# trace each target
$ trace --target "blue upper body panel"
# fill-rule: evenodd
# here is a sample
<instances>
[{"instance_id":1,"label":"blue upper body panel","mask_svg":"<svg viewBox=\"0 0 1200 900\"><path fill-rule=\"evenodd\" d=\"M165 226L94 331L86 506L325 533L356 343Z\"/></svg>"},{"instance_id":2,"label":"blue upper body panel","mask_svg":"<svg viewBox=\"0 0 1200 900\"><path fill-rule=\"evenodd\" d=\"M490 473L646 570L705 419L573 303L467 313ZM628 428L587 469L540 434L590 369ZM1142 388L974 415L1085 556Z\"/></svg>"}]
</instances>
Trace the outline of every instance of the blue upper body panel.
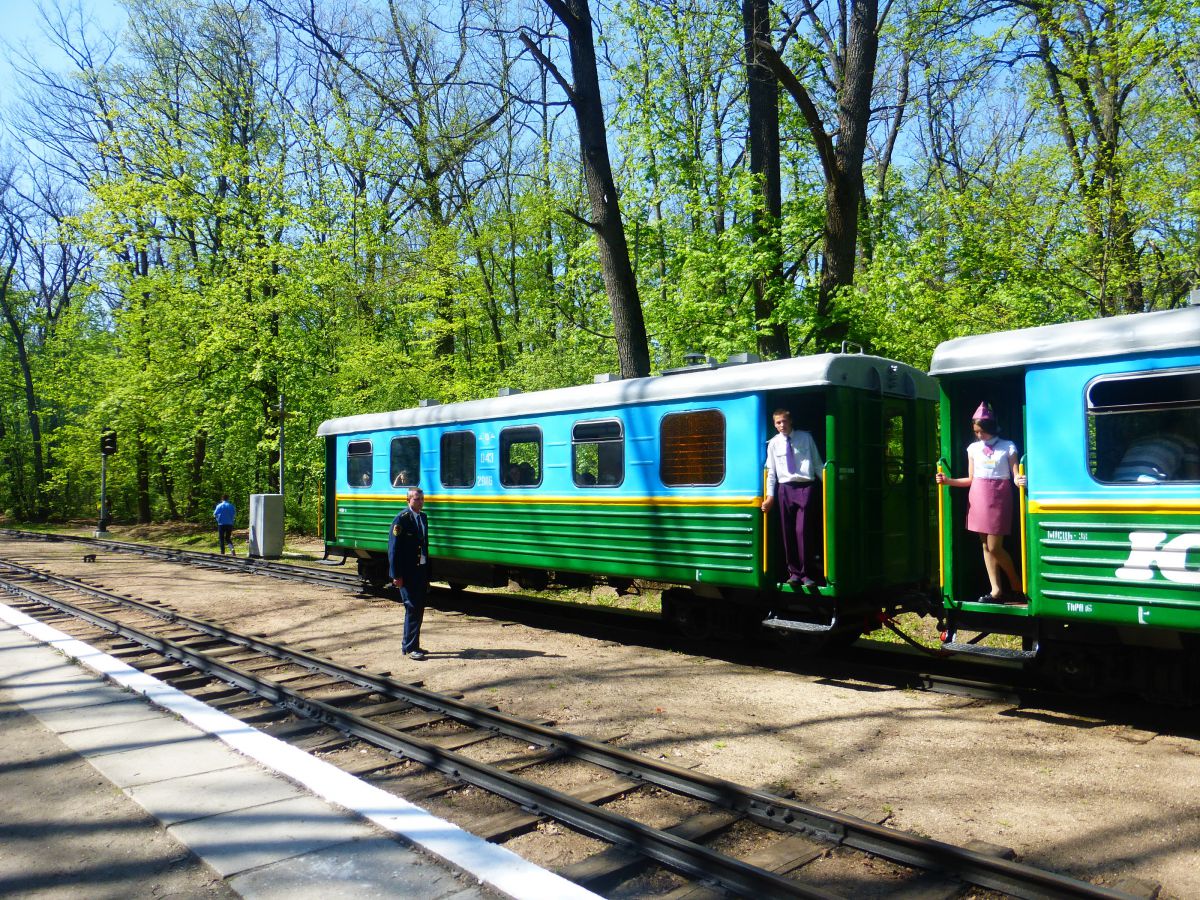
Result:
<instances>
[{"instance_id":1,"label":"blue upper body panel","mask_svg":"<svg viewBox=\"0 0 1200 900\"><path fill-rule=\"evenodd\" d=\"M1093 478L1089 471L1086 391L1095 378L1104 375L1164 370L1200 366L1200 348L1162 354L1151 353L1031 366L1026 372L1026 448L1019 448L1025 455L1031 500L1054 502L1072 499L1109 500L1196 499L1198 489L1196 483L1122 484L1105 484Z\"/></svg>"},{"instance_id":2,"label":"blue upper body panel","mask_svg":"<svg viewBox=\"0 0 1200 900\"><path fill-rule=\"evenodd\" d=\"M578 497L580 501L643 497L755 497L761 494L767 424L762 395L751 395L626 406L517 417L462 424L441 424L418 427L336 434L336 489L339 494L394 496L403 494L403 489L391 487L389 445L394 437L415 436L421 440L421 488L428 494L492 497ZM697 410L719 410L725 417L725 478L718 485L667 487L661 481L658 455L660 422L666 414ZM576 486L572 470L572 428L578 421L621 420L624 434L624 480L616 486ZM500 482L499 436L503 428L534 425L542 430L542 483L537 486L504 487ZM476 479L474 487L445 487L441 481L439 450L442 434L471 430L476 436ZM373 477L371 486L350 486L345 463L348 443L367 440L373 441Z\"/></svg>"}]
</instances>

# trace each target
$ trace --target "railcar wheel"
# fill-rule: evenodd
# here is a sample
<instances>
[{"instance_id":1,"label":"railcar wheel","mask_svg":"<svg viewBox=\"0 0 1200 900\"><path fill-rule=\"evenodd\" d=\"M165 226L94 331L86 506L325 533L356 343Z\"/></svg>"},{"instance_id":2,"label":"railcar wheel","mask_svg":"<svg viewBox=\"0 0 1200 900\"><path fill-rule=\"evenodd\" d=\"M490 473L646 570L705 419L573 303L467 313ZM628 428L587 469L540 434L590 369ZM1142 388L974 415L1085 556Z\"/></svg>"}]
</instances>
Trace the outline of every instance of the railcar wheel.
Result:
<instances>
[{"instance_id":1,"label":"railcar wheel","mask_svg":"<svg viewBox=\"0 0 1200 900\"><path fill-rule=\"evenodd\" d=\"M1095 696L1102 693L1101 668L1098 661L1087 650L1080 648L1055 648L1048 656L1046 663L1048 676L1055 687L1063 692L1076 695Z\"/></svg>"},{"instance_id":2,"label":"railcar wheel","mask_svg":"<svg viewBox=\"0 0 1200 900\"><path fill-rule=\"evenodd\" d=\"M712 617L706 605L700 602L693 601L680 606L676 613L675 620L676 624L683 636L695 640L701 640L709 638L712 633Z\"/></svg>"},{"instance_id":3,"label":"railcar wheel","mask_svg":"<svg viewBox=\"0 0 1200 900\"><path fill-rule=\"evenodd\" d=\"M543 570L520 570L515 573L514 579L522 589L526 590L541 591L545 590L549 584L549 573Z\"/></svg>"},{"instance_id":4,"label":"railcar wheel","mask_svg":"<svg viewBox=\"0 0 1200 900\"><path fill-rule=\"evenodd\" d=\"M675 626L684 637L695 640L707 639L713 632L713 617L708 603L685 590L673 589L663 593L663 616Z\"/></svg>"},{"instance_id":5,"label":"railcar wheel","mask_svg":"<svg viewBox=\"0 0 1200 900\"><path fill-rule=\"evenodd\" d=\"M386 565L370 560L359 559L358 564L358 574L362 582L364 592L380 594L390 582Z\"/></svg>"}]
</instances>

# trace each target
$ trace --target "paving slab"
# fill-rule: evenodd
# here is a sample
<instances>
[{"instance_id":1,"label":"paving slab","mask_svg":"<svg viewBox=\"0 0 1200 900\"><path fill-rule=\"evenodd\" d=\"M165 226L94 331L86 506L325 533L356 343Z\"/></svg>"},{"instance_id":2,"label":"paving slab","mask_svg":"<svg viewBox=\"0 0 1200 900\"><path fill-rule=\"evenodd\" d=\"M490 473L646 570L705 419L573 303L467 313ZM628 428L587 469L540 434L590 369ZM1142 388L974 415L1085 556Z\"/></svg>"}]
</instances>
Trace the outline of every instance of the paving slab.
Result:
<instances>
[{"instance_id":1,"label":"paving slab","mask_svg":"<svg viewBox=\"0 0 1200 900\"><path fill-rule=\"evenodd\" d=\"M190 847L221 875L227 877L245 871L360 838L375 837L376 833L367 824L351 819L313 796L291 799L174 825L167 830L179 840Z\"/></svg>"},{"instance_id":2,"label":"paving slab","mask_svg":"<svg viewBox=\"0 0 1200 900\"><path fill-rule=\"evenodd\" d=\"M0 897L45 900L121 900L146 897L201 898L236 898L236 894L211 870L164 830L152 817L98 774L89 763L64 745L58 737L12 700L10 692L0 683L0 802L4 805L0 833Z\"/></svg>"},{"instance_id":3,"label":"paving slab","mask_svg":"<svg viewBox=\"0 0 1200 900\"><path fill-rule=\"evenodd\" d=\"M181 762L175 758L184 753L190 753L198 746L207 744L227 752L227 748L205 735L194 727L160 713L157 717L132 724L123 721L81 729L69 728L59 733L60 738L73 749L88 758L140 749L162 750L164 762L164 778L179 774L191 774L199 770L193 769L186 772L177 772L173 767ZM112 704L94 711L96 717L103 716L103 709L110 709L115 713L121 712L120 705ZM181 743L189 746L183 747L173 746Z\"/></svg>"},{"instance_id":4,"label":"paving slab","mask_svg":"<svg viewBox=\"0 0 1200 900\"><path fill-rule=\"evenodd\" d=\"M122 701L131 698L129 692L99 680L76 665L60 658L51 650L35 643L23 645L15 644L16 639L11 633L12 629L6 629L9 633L0 647L0 669L6 673L5 680L13 695L23 706L29 703L56 704L63 707Z\"/></svg>"},{"instance_id":5,"label":"paving slab","mask_svg":"<svg viewBox=\"0 0 1200 900\"><path fill-rule=\"evenodd\" d=\"M163 714L140 698L134 699L126 692L123 699L99 705L57 710L45 710L38 713L39 720L58 735L74 731L116 725L126 726L160 719Z\"/></svg>"},{"instance_id":6,"label":"paving slab","mask_svg":"<svg viewBox=\"0 0 1200 900\"><path fill-rule=\"evenodd\" d=\"M282 800L306 795L298 787L253 765L245 765L126 788L126 793L166 826L238 810L249 809Z\"/></svg>"},{"instance_id":7,"label":"paving slab","mask_svg":"<svg viewBox=\"0 0 1200 900\"><path fill-rule=\"evenodd\" d=\"M118 787L125 788L167 780L183 776L232 768L244 762L238 755L211 738L199 735L193 731L192 735L179 739L143 743L138 749L110 752L103 751L92 755L84 754L97 769ZM89 732L73 732L62 737L65 743L67 739ZM168 719L165 724L179 725Z\"/></svg>"},{"instance_id":8,"label":"paving slab","mask_svg":"<svg viewBox=\"0 0 1200 900\"><path fill-rule=\"evenodd\" d=\"M235 876L227 883L247 900L294 900L298 897L315 896L319 887L321 900L371 900L375 898L421 898L425 900L467 900L484 896L478 889L463 889L461 881L428 859L389 838L369 838L335 846L294 859L277 863Z\"/></svg>"}]
</instances>

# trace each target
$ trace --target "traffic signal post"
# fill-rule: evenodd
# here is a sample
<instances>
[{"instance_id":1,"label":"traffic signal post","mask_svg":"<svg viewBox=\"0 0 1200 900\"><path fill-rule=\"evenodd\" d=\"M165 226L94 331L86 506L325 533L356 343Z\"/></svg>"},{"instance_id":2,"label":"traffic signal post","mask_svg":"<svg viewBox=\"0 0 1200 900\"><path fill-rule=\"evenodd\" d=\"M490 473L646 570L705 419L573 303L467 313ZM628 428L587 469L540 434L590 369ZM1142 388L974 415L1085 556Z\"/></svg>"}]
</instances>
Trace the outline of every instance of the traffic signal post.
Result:
<instances>
[{"instance_id":1,"label":"traffic signal post","mask_svg":"<svg viewBox=\"0 0 1200 900\"><path fill-rule=\"evenodd\" d=\"M95 537L107 537L107 526L109 519L109 512L106 493L106 473L108 457L117 451L116 432L110 429L105 429L102 433L100 438L101 462L101 494L98 527L94 534Z\"/></svg>"}]
</instances>

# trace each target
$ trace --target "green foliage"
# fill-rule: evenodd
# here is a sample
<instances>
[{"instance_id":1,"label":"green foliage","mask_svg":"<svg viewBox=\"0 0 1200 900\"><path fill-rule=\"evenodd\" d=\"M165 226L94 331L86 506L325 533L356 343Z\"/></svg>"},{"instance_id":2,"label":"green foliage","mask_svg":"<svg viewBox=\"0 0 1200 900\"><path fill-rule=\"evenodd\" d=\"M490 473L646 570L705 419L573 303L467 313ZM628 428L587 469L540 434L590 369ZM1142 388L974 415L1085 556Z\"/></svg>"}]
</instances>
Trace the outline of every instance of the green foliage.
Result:
<instances>
[{"instance_id":1,"label":"green foliage","mask_svg":"<svg viewBox=\"0 0 1200 900\"><path fill-rule=\"evenodd\" d=\"M116 428L121 449L109 460L108 491L118 519L183 518L206 523L217 496L277 490L280 399L285 403L285 503L289 526L314 531L323 501L321 421L336 416L493 396L501 386L529 391L584 383L619 368L571 115L560 115L541 75L502 26L509 13L532 22L531 11L494 3L457 10L363 7L335 58L258 7L219 0L130 0L130 25L115 61L83 64L24 111L58 172L69 173L80 205L21 253L61 240L89 259L71 290L30 280L7 291L20 325L0 328L0 511L12 516L94 517L99 506L99 430ZM877 70L858 272L838 302L868 350L925 366L939 341L964 334L1175 304L1200 277L1197 14L1189 5L1166 1L1111 7L1026 6L976 22L963 4L913 2L891 7ZM738 4L652 1L597 11L610 144L655 367L672 368L691 350L719 357L755 349L760 328L782 322L802 352L813 328L825 212L823 180L808 127L795 103L781 102L784 211L767 235L753 227L759 195L746 160L745 58ZM782 261L773 322L756 322L753 284ZM825 60L811 32L790 42L787 59L804 79ZM31 416L16 347L26 331L35 416ZM1060 97L1046 75L1039 35L1060 69ZM885 156L889 129L902 123L893 156ZM1094 132L1095 111L1111 130Z\"/></svg>"}]
</instances>

